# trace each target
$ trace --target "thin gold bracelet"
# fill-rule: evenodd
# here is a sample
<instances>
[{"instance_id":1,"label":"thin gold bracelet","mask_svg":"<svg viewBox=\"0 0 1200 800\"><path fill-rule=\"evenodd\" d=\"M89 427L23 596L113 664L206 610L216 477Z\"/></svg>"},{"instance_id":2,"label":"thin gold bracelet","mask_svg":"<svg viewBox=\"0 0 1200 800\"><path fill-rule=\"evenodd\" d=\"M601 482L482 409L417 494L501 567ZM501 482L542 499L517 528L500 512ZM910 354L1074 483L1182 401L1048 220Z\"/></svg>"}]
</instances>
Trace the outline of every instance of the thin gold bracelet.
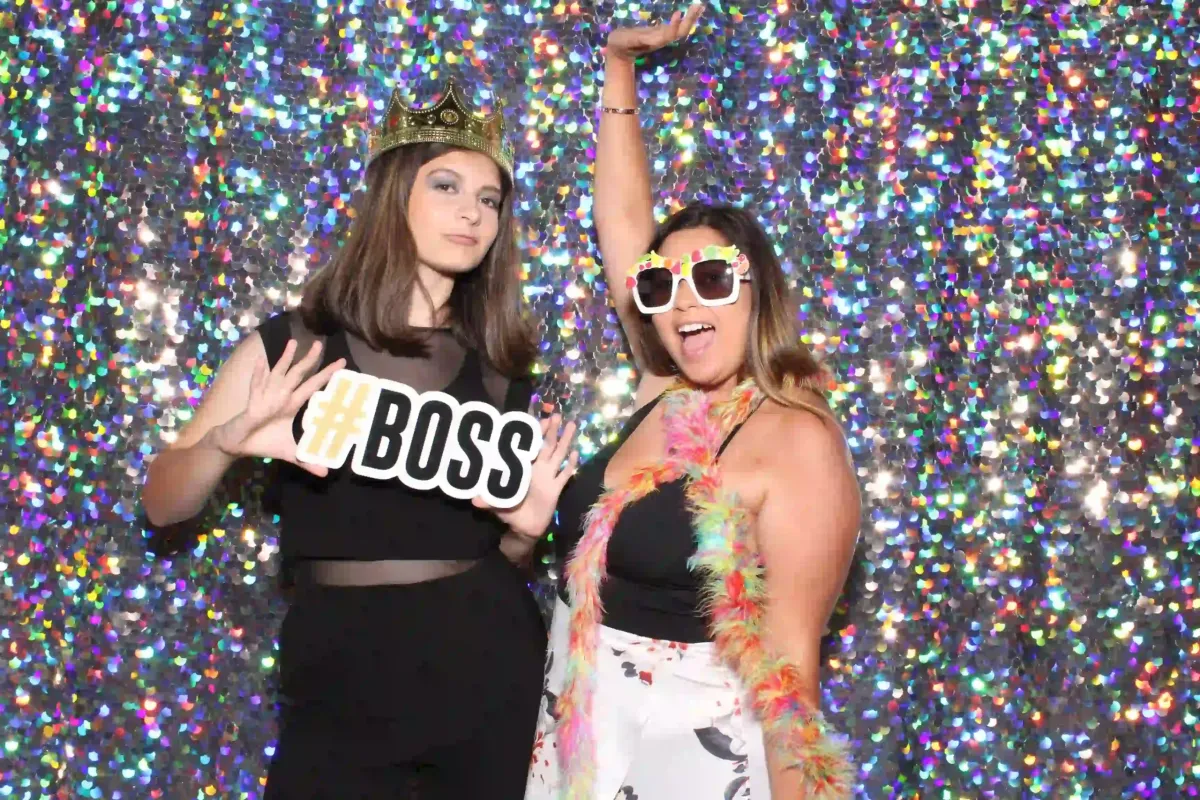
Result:
<instances>
[{"instance_id":1,"label":"thin gold bracelet","mask_svg":"<svg viewBox=\"0 0 1200 800\"><path fill-rule=\"evenodd\" d=\"M632 115L637 113L637 108L625 108L602 106L601 109L604 113L608 113L626 115Z\"/></svg>"}]
</instances>

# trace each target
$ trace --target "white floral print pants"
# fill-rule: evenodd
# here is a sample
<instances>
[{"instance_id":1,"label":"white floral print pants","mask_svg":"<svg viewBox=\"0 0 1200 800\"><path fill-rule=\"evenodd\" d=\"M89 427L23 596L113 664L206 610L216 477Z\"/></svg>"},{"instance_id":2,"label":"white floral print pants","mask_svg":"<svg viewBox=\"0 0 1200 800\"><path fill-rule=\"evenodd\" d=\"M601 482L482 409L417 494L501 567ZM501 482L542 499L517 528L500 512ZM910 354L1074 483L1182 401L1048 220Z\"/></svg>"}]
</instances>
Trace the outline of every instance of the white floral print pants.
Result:
<instances>
[{"instance_id":1,"label":"white floral print pants","mask_svg":"<svg viewBox=\"0 0 1200 800\"><path fill-rule=\"evenodd\" d=\"M690 644L644 638L602 626L597 662L597 682L592 713L596 741L597 779L593 788L593 800L768 800L769 793L761 727L746 704L736 674L717 661L713 643ZM564 780L557 755L554 707L563 685L568 643L569 608L559 599L552 624L545 685L525 800L558 800Z\"/></svg>"}]
</instances>

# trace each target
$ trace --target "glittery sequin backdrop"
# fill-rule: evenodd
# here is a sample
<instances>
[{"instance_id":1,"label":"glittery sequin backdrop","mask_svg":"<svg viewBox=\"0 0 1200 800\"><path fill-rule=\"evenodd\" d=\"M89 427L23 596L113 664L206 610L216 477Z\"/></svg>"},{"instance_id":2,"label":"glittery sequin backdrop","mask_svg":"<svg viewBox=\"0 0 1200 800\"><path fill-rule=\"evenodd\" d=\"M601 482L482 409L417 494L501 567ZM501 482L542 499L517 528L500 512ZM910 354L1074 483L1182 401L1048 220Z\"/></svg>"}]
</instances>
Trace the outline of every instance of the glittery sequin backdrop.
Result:
<instances>
[{"instance_id":1,"label":"glittery sequin backdrop","mask_svg":"<svg viewBox=\"0 0 1200 800\"><path fill-rule=\"evenodd\" d=\"M834 722L856 738L863 798L1188 798L1200 795L1200 640L1196 319L1200 302L1200 62L1196 5L1180 0L859 0L711 2L693 42L648 64L640 84L662 210L696 197L754 207L786 256L810 340L839 375L836 397L867 496L861 558L829 643L825 703ZM136 495L149 456L185 424L218 365L248 329L289 303L346 232L347 206L361 176L364 125L378 116L392 80L424 99L457 74L484 106L503 96L516 140L529 300L543 324L542 399L587 422L583 447L589 453L629 407L632 379L602 293L587 194L602 39L609 25L671 10L667 4L551 3L115 0L98 3L0 0L0 278L3 282L0 473L5 491L0 549L1 798L257 798L272 745L274 638L282 607L272 580L276 530L247 474L232 482L183 553L149 555Z\"/></svg>"}]
</instances>

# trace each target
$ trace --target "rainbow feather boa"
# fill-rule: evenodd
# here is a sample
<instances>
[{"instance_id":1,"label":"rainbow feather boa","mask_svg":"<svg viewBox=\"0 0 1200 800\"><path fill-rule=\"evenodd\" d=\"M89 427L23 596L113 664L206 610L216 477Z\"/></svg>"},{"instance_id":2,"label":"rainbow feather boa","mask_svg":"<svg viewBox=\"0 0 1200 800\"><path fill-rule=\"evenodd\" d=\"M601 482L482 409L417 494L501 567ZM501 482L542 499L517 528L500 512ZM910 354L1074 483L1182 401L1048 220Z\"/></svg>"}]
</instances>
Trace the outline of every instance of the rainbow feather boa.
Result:
<instances>
[{"instance_id":1,"label":"rainbow feather boa","mask_svg":"<svg viewBox=\"0 0 1200 800\"><path fill-rule=\"evenodd\" d=\"M843 800L852 796L853 774L847 741L829 730L820 712L804 701L798 668L766 648L761 635L767 592L760 560L749 532L750 520L733 492L723 488L716 455L728 431L747 418L763 399L753 380L740 383L730 400L714 404L703 392L676 385L664 395L667 454L661 462L635 471L624 484L607 490L590 510L584 532L565 570L571 602L570 631L564 690L558 699L558 744L566 780L564 800L590 800L596 769L590 710L594 696L596 655L603 612L599 589L606 576L607 544L623 508L656 490L657 486L685 477L698 547L690 566L705 573L703 592L717 651L734 669L749 693L768 739L803 777L803 800Z\"/></svg>"}]
</instances>

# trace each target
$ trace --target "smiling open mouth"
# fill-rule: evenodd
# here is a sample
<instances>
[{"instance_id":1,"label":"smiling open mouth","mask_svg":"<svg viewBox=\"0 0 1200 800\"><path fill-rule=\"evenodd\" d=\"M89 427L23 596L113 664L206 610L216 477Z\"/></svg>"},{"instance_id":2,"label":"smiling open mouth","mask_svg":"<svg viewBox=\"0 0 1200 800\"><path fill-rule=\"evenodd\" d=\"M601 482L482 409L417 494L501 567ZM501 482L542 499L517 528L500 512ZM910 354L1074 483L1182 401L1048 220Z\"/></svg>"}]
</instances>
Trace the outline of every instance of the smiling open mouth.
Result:
<instances>
[{"instance_id":1,"label":"smiling open mouth","mask_svg":"<svg viewBox=\"0 0 1200 800\"><path fill-rule=\"evenodd\" d=\"M681 339L681 349L684 356L690 360L700 357L708 348L715 339L715 327L709 324L696 322L678 326L677 331Z\"/></svg>"},{"instance_id":2,"label":"smiling open mouth","mask_svg":"<svg viewBox=\"0 0 1200 800\"><path fill-rule=\"evenodd\" d=\"M680 336L685 338L689 336L708 331L714 330L713 326L703 323L689 323L678 328L678 332Z\"/></svg>"}]
</instances>

